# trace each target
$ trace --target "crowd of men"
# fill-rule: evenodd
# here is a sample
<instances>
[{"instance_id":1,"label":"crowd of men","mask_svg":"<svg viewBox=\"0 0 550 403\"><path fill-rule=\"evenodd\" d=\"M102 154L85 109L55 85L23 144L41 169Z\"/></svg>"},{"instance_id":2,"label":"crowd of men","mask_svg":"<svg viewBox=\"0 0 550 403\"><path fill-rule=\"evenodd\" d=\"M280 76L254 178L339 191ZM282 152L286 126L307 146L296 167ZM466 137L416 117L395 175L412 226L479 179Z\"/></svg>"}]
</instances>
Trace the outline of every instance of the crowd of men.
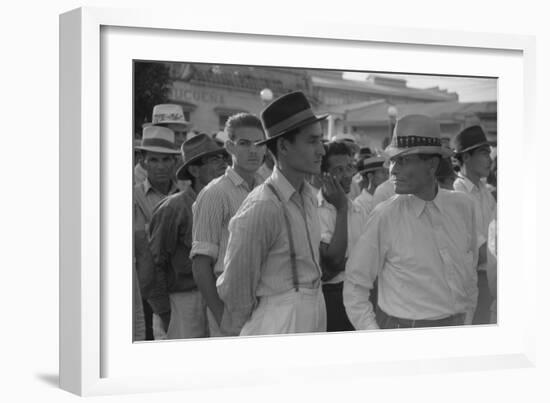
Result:
<instances>
[{"instance_id":1,"label":"crowd of men","mask_svg":"<svg viewBox=\"0 0 550 403\"><path fill-rule=\"evenodd\" d=\"M193 132L179 105L162 104L154 107L152 123L144 126L141 140L135 146L138 161L134 170L134 340L150 340L397 328L449 326L496 323L496 158L491 158L491 147L480 125L467 128L453 137L451 145L442 144L439 122L425 115L408 115L398 119L389 147L378 152L357 145L351 135L339 135L327 142L321 123L327 116L316 116L304 94L298 91L281 96L266 107L259 116L242 112L229 117L222 132L212 135Z\"/></svg>"}]
</instances>

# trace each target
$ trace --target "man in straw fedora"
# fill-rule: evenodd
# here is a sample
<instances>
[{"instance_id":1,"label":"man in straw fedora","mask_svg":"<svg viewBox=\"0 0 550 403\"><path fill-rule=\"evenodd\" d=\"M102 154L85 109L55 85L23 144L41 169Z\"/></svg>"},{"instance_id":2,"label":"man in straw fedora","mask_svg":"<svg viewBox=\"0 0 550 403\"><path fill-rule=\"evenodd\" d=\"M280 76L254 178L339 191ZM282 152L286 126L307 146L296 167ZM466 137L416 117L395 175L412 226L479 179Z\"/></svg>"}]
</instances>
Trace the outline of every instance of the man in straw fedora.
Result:
<instances>
[{"instance_id":1,"label":"man in straw fedora","mask_svg":"<svg viewBox=\"0 0 550 403\"><path fill-rule=\"evenodd\" d=\"M478 305L473 322L475 324L489 324L489 310L492 298L489 291L487 276L487 241L490 222L496 217L496 201L484 181L491 171L492 162L490 145L481 126L476 125L464 129L454 137L452 142L457 160L460 167L460 171L454 183L455 190L469 194L475 201L477 211L480 218L478 225L478 236L482 245L479 252L478 281L479 292Z\"/></svg>"},{"instance_id":2,"label":"man in straw fedora","mask_svg":"<svg viewBox=\"0 0 550 403\"><path fill-rule=\"evenodd\" d=\"M193 261L193 272L199 288L208 306L208 321L211 337L223 336L219 327L223 311L223 304L218 295L216 287L216 280L222 273L225 253L229 237L228 223L250 192L264 180L256 173L262 163L266 149L264 145L259 146L255 144L265 138L263 129L260 119L255 115L248 113L240 113L230 116L224 127L225 138L225 147L232 159L232 166L227 168L225 174L209 183L199 194L193 208L193 243L191 253L191 257Z\"/></svg>"},{"instance_id":3,"label":"man in straw fedora","mask_svg":"<svg viewBox=\"0 0 550 403\"><path fill-rule=\"evenodd\" d=\"M192 126L190 122L186 120L182 106L175 104L160 104L154 106L152 116L152 125L170 128L174 132L176 145L179 149L182 144L186 141Z\"/></svg>"},{"instance_id":4,"label":"man in straw fedora","mask_svg":"<svg viewBox=\"0 0 550 403\"><path fill-rule=\"evenodd\" d=\"M217 282L218 292L225 306L221 323L222 330L229 334L252 335L326 331L326 312L321 288L321 272L319 261L320 231L316 195L306 180L306 176L319 174L324 150L322 142L323 132L320 122L328 116L315 116L305 94L299 91L286 94L275 100L262 111L261 118L267 138L255 144L260 145L265 144L274 157L276 165L271 176L249 194L229 224L229 239L224 262L224 270Z\"/></svg>"},{"instance_id":5,"label":"man in straw fedora","mask_svg":"<svg viewBox=\"0 0 550 403\"><path fill-rule=\"evenodd\" d=\"M140 144L135 147L141 154L142 165L147 174L146 178L135 186L133 195L134 207L133 223L134 235L134 250L136 270L143 300L146 329L146 340L153 340L152 319L152 310L147 300L151 287L154 271L151 254L148 245L147 234L149 225L154 207L165 197L179 191L178 187L173 179L176 158L179 153L174 138L174 133L168 128L149 126L145 126Z\"/></svg>"},{"instance_id":6,"label":"man in straw fedora","mask_svg":"<svg viewBox=\"0 0 550 403\"><path fill-rule=\"evenodd\" d=\"M353 200L358 203L363 207L368 215L373 208L373 195L378 186L388 179L388 170L386 166L386 160L384 157L376 156L370 156L360 160L357 165L357 171L362 177L362 182L361 180L362 188L361 193Z\"/></svg>"},{"instance_id":7,"label":"man in straw fedora","mask_svg":"<svg viewBox=\"0 0 550 403\"><path fill-rule=\"evenodd\" d=\"M155 266L154 286L149 299L155 313L154 319L157 332L161 338L166 334L166 338L171 339L204 337L208 336L208 328L206 316L206 306L193 277L192 264L189 254L191 249L193 220L192 207L197 195L211 180L222 175L226 167L224 156L225 150L206 134L201 134L184 142L182 148L182 165L177 172L177 179L189 179L192 185L187 189L163 200L154 210L149 229L149 243Z\"/></svg>"},{"instance_id":8,"label":"man in straw fedora","mask_svg":"<svg viewBox=\"0 0 550 403\"><path fill-rule=\"evenodd\" d=\"M397 121L392 140L386 151L390 159L390 178L395 188L395 196L377 206L372 212L364 232L352 252L346 268L346 277L344 289L344 302L351 321L357 329L448 326L470 323L477 300L477 280L475 270L478 256L475 205L467 195L439 188L435 177L440 159L450 155L450 150L441 146L439 123L430 117L419 115L408 115ZM378 309L376 315L369 297L374 281L378 276Z\"/></svg>"}]
</instances>

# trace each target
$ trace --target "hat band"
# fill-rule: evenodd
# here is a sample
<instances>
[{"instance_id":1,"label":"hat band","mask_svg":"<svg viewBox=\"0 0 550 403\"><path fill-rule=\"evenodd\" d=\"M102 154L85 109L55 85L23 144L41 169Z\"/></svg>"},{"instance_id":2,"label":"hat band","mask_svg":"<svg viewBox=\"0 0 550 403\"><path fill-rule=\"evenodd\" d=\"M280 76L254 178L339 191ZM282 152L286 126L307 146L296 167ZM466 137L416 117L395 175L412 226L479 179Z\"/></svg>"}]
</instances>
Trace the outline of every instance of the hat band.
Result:
<instances>
[{"instance_id":1,"label":"hat band","mask_svg":"<svg viewBox=\"0 0 550 403\"><path fill-rule=\"evenodd\" d=\"M441 146L441 139L433 137L411 136L394 136L391 143L391 146L399 148L406 148L428 146L437 146L435 147Z\"/></svg>"},{"instance_id":2,"label":"hat band","mask_svg":"<svg viewBox=\"0 0 550 403\"><path fill-rule=\"evenodd\" d=\"M171 142L167 140L159 138L147 138L142 140L141 147L153 147L166 148L172 150L177 150L177 148L174 143Z\"/></svg>"},{"instance_id":3,"label":"hat band","mask_svg":"<svg viewBox=\"0 0 550 403\"><path fill-rule=\"evenodd\" d=\"M285 130L294 126L299 123L315 116L312 111L312 110L308 108L295 114L284 120L266 129L269 137L273 136Z\"/></svg>"},{"instance_id":4,"label":"hat band","mask_svg":"<svg viewBox=\"0 0 550 403\"><path fill-rule=\"evenodd\" d=\"M172 113L170 114L157 114L153 116L153 124L156 124L161 123L164 121L182 121L182 123L186 123L185 118L184 116L178 113Z\"/></svg>"}]
</instances>

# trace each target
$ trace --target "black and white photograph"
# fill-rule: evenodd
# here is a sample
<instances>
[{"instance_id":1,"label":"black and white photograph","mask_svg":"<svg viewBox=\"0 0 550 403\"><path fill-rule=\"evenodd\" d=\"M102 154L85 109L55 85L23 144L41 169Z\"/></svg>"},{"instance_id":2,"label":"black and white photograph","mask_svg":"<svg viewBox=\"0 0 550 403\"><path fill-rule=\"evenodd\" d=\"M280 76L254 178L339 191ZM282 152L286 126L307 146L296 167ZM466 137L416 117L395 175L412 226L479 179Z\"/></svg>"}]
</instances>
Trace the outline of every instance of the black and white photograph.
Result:
<instances>
[{"instance_id":1,"label":"black and white photograph","mask_svg":"<svg viewBox=\"0 0 550 403\"><path fill-rule=\"evenodd\" d=\"M408 74L396 67L395 71L347 71L277 66L210 64L184 61L133 60L133 133L126 134L133 139L133 221L133 342L229 337L490 325L497 325L497 77Z\"/></svg>"}]
</instances>

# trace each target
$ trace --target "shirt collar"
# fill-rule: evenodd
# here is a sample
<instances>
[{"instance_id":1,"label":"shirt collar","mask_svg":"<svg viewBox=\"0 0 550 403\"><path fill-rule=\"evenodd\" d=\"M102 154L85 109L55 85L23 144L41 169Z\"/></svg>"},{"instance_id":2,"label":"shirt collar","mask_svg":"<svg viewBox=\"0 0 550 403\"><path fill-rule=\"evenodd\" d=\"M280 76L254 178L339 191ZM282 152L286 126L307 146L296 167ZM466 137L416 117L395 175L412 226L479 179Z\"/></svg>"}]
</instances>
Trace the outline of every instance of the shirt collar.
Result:
<instances>
[{"instance_id":1,"label":"shirt collar","mask_svg":"<svg viewBox=\"0 0 550 403\"><path fill-rule=\"evenodd\" d=\"M472 190L476 187L474 183L468 178L461 173L458 173L456 181L462 181L468 192L472 192Z\"/></svg>"},{"instance_id":2,"label":"shirt collar","mask_svg":"<svg viewBox=\"0 0 550 403\"><path fill-rule=\"evenodd\" d=\"M277 187L281 194L283 201L288 202L296 190L279 169L276 165L271 176L271 180L276 187ZM304 180L302 191L302 196L310 197L314 199L315 195L313 190L311 186Z\"/></svg>"},{"instance_id":3,"label":"shirt collar","mask_svg":"<svg viewBox=\"0 0 550 403\"><path fill-rule=\"evenodd\" d=\"M152 186L148 178L146 178L143 183L145 194L148 194L150 190L151 191L161 194L159 191L152 187ZM174 181L171 181L171 186L168 195L175 193L179 191L179 189Z\"/></svg>"},{"instance_id":4,"label":"shirt collar","mask_svg":"<svg viewBox=\"0 0 550 403\"><path fill-rule=\"evenodd\" d=\"M420 216L424 210L428 202L419 198L414 195L409 195L409 198L412 209L416 217ZM444 202L442 199L442 193L443 193L442 189L438 187L436 197L431 201L436 208L442 213Z\"/></svg>"},{"instance_id":5,"label":"shirt collar","mask_svg":"<svg viewBox=\"0 0 550 403\"><path fill-rule=\"evenodd\" d=\"M227 167L225 174L231 181L234 185L235 187L244 186L249 190L248 188L248 184L237 172L234 168L230 166L231 167ZM263 178L257 173L255 173L254 176L254 186L256 186L261 183L263 182Z\"/></svg>"}]
</instances>

